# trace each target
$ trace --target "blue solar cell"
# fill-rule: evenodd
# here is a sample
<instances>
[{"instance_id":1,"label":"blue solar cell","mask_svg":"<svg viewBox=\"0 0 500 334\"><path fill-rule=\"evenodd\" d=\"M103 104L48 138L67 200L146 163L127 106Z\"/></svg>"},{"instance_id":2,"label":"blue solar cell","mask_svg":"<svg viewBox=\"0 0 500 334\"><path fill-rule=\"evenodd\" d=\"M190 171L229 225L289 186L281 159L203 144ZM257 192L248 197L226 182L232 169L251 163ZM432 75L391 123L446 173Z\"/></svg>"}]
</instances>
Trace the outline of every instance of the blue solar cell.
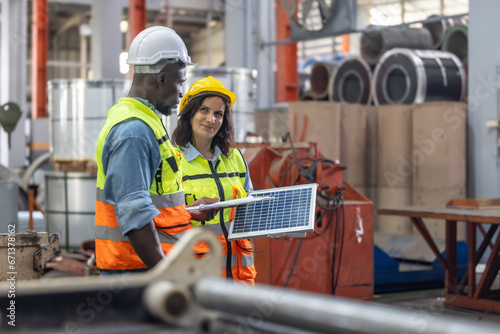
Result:
<instances>
[{"instance_id":1,"label":"blue solar cell","mask_svg":"<svg viewBox=\"0 0 500 334\"><path fill-rule=\"evenodd\" d=\"M247 204L239 205L236 209L234 222L231 226L229 234L229 239L236 239L251 238L272 235L280 235L292 232L308 232L314 230L314 215L316 203L316 194L317 184L302 185L255 191L250 195L257 197L262 196L269 196L275 198L271 200L255 202Z\"/></svg>"}]
</instances>

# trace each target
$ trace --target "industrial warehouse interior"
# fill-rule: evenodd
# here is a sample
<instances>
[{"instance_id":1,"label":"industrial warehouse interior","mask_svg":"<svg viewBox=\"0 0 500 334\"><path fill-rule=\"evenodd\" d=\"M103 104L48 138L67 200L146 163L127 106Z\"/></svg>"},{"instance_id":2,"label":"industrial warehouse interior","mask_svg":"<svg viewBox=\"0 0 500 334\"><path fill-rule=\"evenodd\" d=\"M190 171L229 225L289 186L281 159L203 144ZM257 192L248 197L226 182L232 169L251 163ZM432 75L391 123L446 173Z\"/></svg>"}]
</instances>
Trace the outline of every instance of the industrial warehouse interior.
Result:
<instances>
[{"instance_id":1,"label":"industrial warehouse interior","mask_svg":"<svg viewBox=\"0 0 500 334\"><path fill-rule=\"evenodd\" d=\"M500 0L0 0L0 333L383 333L498 333L500 329L500 29Z\"/></svg>"}]
</instances>

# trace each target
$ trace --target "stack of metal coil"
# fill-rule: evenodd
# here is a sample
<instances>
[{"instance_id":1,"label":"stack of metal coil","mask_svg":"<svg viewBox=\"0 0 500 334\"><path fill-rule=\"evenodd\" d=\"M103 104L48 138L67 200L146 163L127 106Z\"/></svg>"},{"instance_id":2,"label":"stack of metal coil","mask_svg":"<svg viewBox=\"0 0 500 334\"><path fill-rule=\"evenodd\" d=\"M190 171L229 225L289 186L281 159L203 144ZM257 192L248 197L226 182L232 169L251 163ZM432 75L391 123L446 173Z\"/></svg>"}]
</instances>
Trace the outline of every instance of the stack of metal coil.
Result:
<instances>
[{"instance_id":1,"label":"stack of metal coil","mask_svg":"<svg viewBox=\"0 0 500 334\"><path fill-rule=\"evenodd\" d=\"M431 101L464 101L466 92L467 52L467 41L468 31L466 18L442 18L431 16L422 28L398 27L370 27L361 35L361 57L349 56L338 62L317 62L313 67L309 77L311 93L302 95L302 100L327 100L344 103L373 104L407 104Z\"/></svg>"}]
</instances>

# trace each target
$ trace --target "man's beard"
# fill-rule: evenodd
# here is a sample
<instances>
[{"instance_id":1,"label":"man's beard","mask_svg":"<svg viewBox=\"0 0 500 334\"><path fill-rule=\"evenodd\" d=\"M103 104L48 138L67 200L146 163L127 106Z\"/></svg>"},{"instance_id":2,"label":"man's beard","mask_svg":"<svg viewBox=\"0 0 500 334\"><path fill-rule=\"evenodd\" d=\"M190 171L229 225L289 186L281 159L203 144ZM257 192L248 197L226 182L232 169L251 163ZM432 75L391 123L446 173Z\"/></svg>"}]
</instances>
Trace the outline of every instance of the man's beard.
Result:
<instances>
[{"instance_id":1,"label":"man's beard","mask_svg":"<svg viewBox=\"0 0 500 334\"><path fill-rule=\"evenodd\" d=\"M172 107L166 106L159 106L161 107L157 107L157 111L161 113L162 115L169 116L172 114Z\"/></svg>"}]
</instances>

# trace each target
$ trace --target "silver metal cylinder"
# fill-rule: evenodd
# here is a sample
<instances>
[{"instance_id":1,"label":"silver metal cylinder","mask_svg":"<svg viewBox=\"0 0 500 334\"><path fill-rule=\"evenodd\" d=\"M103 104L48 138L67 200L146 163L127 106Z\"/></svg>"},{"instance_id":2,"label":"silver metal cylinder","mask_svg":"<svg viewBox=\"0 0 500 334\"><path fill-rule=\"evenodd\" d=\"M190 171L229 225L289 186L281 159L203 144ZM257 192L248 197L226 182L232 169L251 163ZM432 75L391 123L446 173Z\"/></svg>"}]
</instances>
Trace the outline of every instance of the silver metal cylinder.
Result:
<instances>
[{"instance_id":1,"label":"silver metal cylinder","mask_svg":"<svg viewBox=\"0 0 500 334\"><path fill-rule=\"evenodd\" d=\"M48 81L48 101L50 136L50 148L53 160L60 161L85 160L95 160L95 150L99 133L106 120L108 110L122 97L126 96L130 85L130 81L118 80L110 80L92 81L81 79L60 79Z\"/></svg>"},{"instance_id":2,"label":"silver metal cylinder","mask_svg":"<svg viewBox=\"0 0 500 334\"><path fill-rule=\"evenodd\" d=\"M193 83L200 79L208 76L212 76L221 81L225 88L230 90L236 94L236 101L232 108L234 113L247 112L251 112L255 111L256 95L256 85L257 71L255 70L244 68L216 67L195 66L187 68L187 80L183 86L186 92Z\"/></svg>"},{"instance_id":3,"label":"silver metal cylinder","mask_svg":"<svg viewBox=\"0 0 500 334\"><path fill-rule=\"evenodd\" d=\"M191 305L191 294L186 286L168 281L163 281L161 282L154 283L147 287L143 296L144 303L151 314L168 323L175 323L180 324L189 320L186 319Z\"/></svg>"},{"instance_id":4,"label":"silver metal cylinder","mask_svg":"<svg viewBox=\"0 0 500 334\"><path fill-rule=\"evenodd\" d=\"M234 314L239 314L240 332L257 327L259 323L272 322L315 332L330 333L403 334L437 334L476 333L491 334L498 333L498 326L482 322L466 321L460 318L423 314L415 310L408 310L376 304L316 294L287 290L277 287L258 286L251 288L211 278L206 278L197 283L194 290L195 299L204 307ZM250 325L245 329L245 324Z\"/></svg>"},{"instance_id":5,"label":"silver metal cylinder","mask_svg":"<svg viewBox=\"0 0 500 334\"><path fill-rule=\"evenodd\" d=\"M58 233L60 237L60 244L63 249L78 248L83 241L95 238L94 227L95 221L95 197L97 177L95 174L80 172L46 172L45 177L45 189L47 229L49 234Z\"/></svg>"},{"instance_id":6,"label":"silver metal cylinder","mask_svg":"<svg viewBox=\"0 0 500 334\"><path fill-rule=\"evenodd\" d=\"M257 82L257 71L245 68L215 67L195 66L187 68L187 80L183 86L185 93L193 83L200 79L208 76L212 76L222 82L225 87L236 94L236 101L232 108L232 118L234 126L234 134L236 142L245 142L247 133L255 133L255 119L254 114L256 106Z\"/></svg>"}]
</instances>

